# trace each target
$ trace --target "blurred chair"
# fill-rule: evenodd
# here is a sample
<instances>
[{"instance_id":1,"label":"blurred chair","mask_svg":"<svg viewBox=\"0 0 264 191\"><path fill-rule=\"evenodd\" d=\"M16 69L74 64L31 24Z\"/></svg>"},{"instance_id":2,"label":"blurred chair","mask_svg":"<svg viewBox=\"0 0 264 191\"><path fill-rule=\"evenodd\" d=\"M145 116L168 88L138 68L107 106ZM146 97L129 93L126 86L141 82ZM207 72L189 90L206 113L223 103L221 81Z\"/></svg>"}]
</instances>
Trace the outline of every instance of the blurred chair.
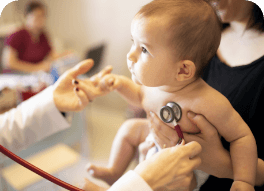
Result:
<instances>
[{"instance_id":1,"label":"blurred chair","mask_svg":"<svg viewBox=\"0 0 264 191\"><path fill-rule=\"evenodd\" d=\"M88 59L89 58L94 60L94 65L92 69L88 72L85 74L90 76L95 74L95 73L99 72L100 68L101 70L100 66L102 62L106 47L106 45L107 44L103 43L90 49L88 51L86 55L86 59Z\"/></svg>"}]
</instances>

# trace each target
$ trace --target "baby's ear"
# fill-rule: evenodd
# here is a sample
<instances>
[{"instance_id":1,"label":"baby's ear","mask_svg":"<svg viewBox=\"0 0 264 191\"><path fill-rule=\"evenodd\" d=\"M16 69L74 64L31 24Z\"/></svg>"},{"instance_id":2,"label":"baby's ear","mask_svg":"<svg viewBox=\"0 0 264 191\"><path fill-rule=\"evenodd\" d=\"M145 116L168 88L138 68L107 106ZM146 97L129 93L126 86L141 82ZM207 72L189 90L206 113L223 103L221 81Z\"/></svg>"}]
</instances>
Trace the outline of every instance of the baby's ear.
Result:
<instances>
[{"instance_id":1,"label":"baby's ear","mask_svg":"<svg viewBox=\"0 0 264 191\"><path fill-rule=\"evenodd\" d=\"M194 63L192 61L188 60L183 60L176 64L178 65L177 69L176 78L178 81L183 81L188 80L194 77L196 72L196 67Z\"/></svg>"}]
</instances>

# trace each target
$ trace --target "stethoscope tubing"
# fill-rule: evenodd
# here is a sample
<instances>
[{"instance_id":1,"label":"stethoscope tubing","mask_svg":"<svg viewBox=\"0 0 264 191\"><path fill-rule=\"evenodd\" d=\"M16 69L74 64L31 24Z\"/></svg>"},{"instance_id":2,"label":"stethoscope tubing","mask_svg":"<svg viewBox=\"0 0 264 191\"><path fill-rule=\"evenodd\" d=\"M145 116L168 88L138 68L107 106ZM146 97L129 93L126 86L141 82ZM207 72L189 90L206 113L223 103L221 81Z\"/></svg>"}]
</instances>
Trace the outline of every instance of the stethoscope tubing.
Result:
<instances>
[{"instance_id":1,"label":"stethoscope tubing","mask_svg":"<svg viewBox=\"0 0 264 191\"><path fill-rule=\"evenodd\" d=\"M58 185L68 190L73 191L85 191L81 189L67 183L57 178L42 170L28 162L16 155L1 145L0 146L0 152L1 152L8 157L17 163L23 166L33 172L50 181L57 185Z\"/></svg>"}]
</instances>

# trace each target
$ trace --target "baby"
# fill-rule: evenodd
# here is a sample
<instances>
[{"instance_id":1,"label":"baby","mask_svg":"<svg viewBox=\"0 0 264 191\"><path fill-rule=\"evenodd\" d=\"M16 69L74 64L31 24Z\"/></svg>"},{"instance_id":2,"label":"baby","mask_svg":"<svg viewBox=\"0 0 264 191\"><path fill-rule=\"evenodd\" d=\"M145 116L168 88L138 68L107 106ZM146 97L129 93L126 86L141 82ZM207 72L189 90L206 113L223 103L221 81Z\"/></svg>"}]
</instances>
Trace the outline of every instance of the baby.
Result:
<instances>
[{"instance_id":1,"label":"baby","mask_svg":"<svg viewBox=\"0 0 264 191\"><path fill-rule=\"evenodd\" d=\"M215 55L219 45L221 36L221 28L217 16L209 4L202 0L155 0L141 8L132 21L131 30L132 39L133 43L130 51L127 55L127 64L132 76L133 81L123 76L112 74L108 74L103 76L99 84L104 92L115 90L131 104L144 108L148 115L151 111L159 116L160 109L169 102L173 101L179 104L182 109L182 117L178 123L181 127L183 132L194 134L199 133L199 129L195 125L191 123L187 117L187 112L190 111L203 115L210 123L216 127L220 135L230 143L230 150L233 168L234 180L231 190L249 191L254 190L257 160L257 152L255 140L250 129L224 96L208 85L200 78L202 72L213 56ZM116 136L112 147L109 165L107 168L90 165L88 170L92 170L95 177L100 178L111 184L120 177L125 170L132 159L139 144L145 140L149 133L148 126L148 119L133 119L125 122L121 127Z\"/></svg>"}]
</instances>

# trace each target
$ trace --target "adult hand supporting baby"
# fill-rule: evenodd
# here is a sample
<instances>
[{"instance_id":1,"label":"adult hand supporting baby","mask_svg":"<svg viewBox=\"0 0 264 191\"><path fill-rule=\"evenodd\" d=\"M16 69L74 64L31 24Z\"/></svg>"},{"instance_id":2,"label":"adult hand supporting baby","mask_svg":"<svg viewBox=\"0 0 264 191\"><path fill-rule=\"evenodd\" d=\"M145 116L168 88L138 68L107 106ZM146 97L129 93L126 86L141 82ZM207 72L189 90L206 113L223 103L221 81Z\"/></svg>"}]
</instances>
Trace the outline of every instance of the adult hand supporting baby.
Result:
<instances>
[{"instance_id":1,"label":"adult hand supporting baby","mask_svg":"<svg viewBox=\"0 0 264 191\"><path fill-rule=\"evenodd\" d=\"M193 123L202 131L198 134L191 134L183 133L186 143L193 141L197 141L202 147L202 151L199 156L200 156L202 160L202 164L200 165L199 169L217 177L224 178L233 178L233 174L231 160L229 152L223 148L219 135L217 131L213 125L208 122L204 116L195 114L192 112L188 112L188 117L192 123ZM154 137L156 141L162 148L164 144L168 147L176 145L178 140L178 136L176 132L172 128L165 124L154 114L151 114L151 121L150 130Z\"/></svg>"}]
</instances>

